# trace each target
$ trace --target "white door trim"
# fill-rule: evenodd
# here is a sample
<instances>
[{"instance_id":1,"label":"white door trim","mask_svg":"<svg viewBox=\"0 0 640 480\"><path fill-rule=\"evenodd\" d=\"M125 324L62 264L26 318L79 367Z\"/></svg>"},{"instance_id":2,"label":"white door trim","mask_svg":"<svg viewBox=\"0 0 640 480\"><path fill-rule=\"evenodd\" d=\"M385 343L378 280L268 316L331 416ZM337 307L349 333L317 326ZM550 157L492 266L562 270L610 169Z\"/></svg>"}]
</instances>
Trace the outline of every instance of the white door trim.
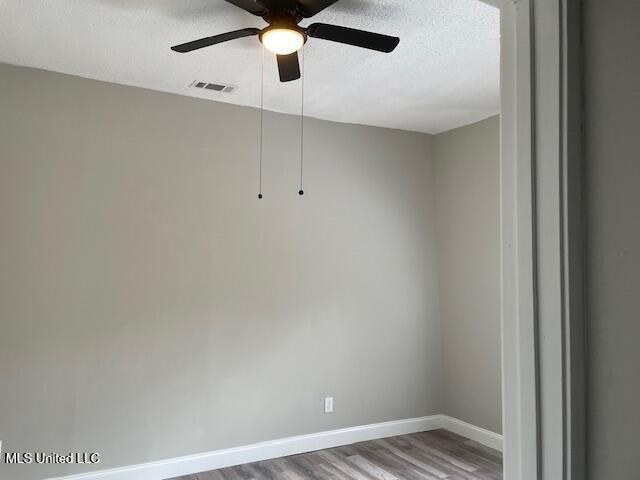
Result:
<instances>
[{"instance_id":1,"label":"white door trim","mask_svg":"<svg viewBox=\"0 0 640 480\"><path fill-rule=\"evenodd\" d=\"M490 0L501 8L502 47L501 198L503 423L505 480L582 480L584 476L584 313L583 307L581 165L579 29L580 25L579 0Z\"/></svg>"}]
</instances>

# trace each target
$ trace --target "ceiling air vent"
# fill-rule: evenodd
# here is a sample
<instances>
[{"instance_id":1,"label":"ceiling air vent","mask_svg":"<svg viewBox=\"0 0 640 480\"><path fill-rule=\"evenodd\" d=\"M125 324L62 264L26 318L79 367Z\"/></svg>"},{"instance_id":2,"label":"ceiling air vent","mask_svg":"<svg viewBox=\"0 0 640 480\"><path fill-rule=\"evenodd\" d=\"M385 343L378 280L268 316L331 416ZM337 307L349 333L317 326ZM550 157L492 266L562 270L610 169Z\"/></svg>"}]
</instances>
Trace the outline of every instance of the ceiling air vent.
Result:
<instances>
[{"instance_id":1,"label":"ceiling air vent","mask_svg":"<svg viewBox=\"0 0 640 480\"><path fill-rule=\"evenodd\" d=\"M196 88L206 90L213 92L219 92L229 94L234 92L237 88L236 86L223 84L202 82L200 81L194 81L189 87Z\"/></svg>"}]
</instances>

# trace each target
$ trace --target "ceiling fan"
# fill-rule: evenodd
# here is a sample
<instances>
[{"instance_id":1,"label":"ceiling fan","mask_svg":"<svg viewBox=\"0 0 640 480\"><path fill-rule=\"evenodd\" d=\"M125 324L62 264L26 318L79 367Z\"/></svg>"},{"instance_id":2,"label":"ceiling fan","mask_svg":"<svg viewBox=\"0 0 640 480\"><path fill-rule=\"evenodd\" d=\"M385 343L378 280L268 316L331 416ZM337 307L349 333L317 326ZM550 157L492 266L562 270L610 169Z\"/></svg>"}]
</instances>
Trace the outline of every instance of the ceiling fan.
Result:
<instances>
[{"instance_id":1,"label":"ceiling fan","mask_svg":"<svg viewBox=\"0 0 640 480\"><path fill-rule=\"evenodd\" d=\"M342 43L387 53L391 52L399 45L400 38L345 27L321 23L314 23L305 28L298 25L303 19L312 17L339 0L225 0L228 2L256 16L262 17L269 25L263 29L247 28L200 39L171 47L176 52L185 53L228 41L240 38L258 35L259 39L266 48L276 54L281 83L299 79L301 75L297 51L303 47L309 37Z\"/></svg>"}]
</instances>

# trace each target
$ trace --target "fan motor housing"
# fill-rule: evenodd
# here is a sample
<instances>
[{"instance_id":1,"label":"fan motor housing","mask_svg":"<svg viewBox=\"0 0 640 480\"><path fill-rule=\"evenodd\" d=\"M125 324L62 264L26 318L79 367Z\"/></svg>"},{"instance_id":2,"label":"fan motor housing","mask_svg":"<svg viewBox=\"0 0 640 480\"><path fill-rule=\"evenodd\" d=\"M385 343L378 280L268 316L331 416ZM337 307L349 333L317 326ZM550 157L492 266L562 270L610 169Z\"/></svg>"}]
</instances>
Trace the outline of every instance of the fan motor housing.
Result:
<instances>
[{"instance_id":1,"label":"fan motor housing","mask_svg":"<svg viewBox=\"0 0 640 480\"><path fill-rule=\"evenodd\" d=\"M303 14L295 8L288 8L284 9L270 10L261 17L269 24L281 23L285 23L290 24L292 23L296 25L301 22L304 18Z\"/></svg>"}]
</instances>

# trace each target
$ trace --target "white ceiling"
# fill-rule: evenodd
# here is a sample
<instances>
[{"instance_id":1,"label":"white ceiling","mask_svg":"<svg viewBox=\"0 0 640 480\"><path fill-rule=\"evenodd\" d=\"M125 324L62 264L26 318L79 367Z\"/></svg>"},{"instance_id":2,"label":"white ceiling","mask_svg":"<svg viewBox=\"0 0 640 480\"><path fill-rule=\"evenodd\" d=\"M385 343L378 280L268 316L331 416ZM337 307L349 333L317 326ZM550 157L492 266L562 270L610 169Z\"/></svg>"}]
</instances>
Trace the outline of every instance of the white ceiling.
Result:
<instances>
[{"instance_id":1,"label":"white ceiling","mask_svg":"<svg viewBox=\"0 0 640 480\"><path fill-rule=\"evenodd\" d=\"M499 11L477 0L341 0L303 25L316 21L353 27L400 36L401 43L394 53L385 54L311 38L305 48L305 115L323 119L433 133L437 133L477 121L499 112ZM264 21L220 0L0 0L0 62L34 67L117 83L249 106L260 106L261 47L256 37L241 39L188 54L171 52L171 45L240 28L265 26ZM265 68L265 109L296 114L300 112L300 82L279 84L274 57L267 53ZM239 86L234 94L221 94L188 87L195 80Z\"/></svg>"}]
</instances>

